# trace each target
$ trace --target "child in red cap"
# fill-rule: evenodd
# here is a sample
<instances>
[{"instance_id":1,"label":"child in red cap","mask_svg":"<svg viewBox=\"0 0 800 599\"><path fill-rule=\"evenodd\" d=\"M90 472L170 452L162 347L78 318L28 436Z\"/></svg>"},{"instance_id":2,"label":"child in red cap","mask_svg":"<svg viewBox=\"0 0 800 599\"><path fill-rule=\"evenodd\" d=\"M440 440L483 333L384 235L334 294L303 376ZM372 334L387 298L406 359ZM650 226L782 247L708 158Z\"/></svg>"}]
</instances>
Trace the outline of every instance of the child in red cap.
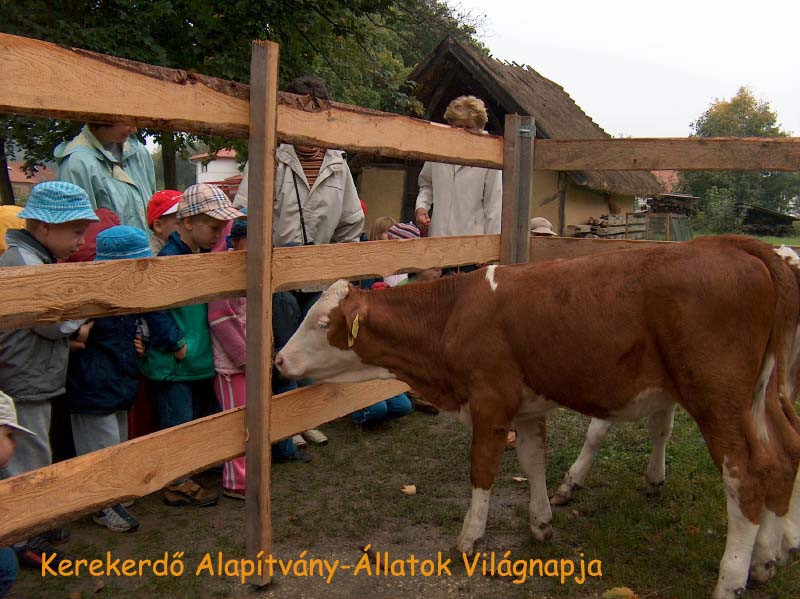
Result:
<instances>
[{"instance_id":1,"label":"child in red cap","mask_svg":"<svg viewBox=\"0 0 800 599\"><path fill-rule=\"evenodd\" d=\"M154 255L158 255L172 232L178 231L179 226L176 214L182 193L176 190L161 190L153 194L149 201L146 214L148 226L154 233L149 242Z\"/></svg>"}]
</instances>

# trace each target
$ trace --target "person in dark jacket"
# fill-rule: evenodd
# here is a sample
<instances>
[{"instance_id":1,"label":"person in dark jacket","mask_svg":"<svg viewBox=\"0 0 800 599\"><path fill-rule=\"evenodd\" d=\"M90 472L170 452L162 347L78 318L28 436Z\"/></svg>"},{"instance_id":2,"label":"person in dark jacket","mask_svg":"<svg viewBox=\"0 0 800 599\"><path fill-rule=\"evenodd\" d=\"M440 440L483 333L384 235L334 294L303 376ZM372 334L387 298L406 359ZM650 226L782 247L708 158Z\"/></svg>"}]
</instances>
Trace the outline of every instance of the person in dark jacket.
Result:
<instances>
[{"instance_id":1,"label":"person in dark jacket","mask_svg":"<svg viewBox=\"0 0 800 599\"><path fill-rule=\"evenodd\" d=\"M128 410L134 402L139 387L139 357L145 352L140 340L136 336L139 317L135 314L97 318L83 348L72 353L69 361L67 381L67 398L74 442L77 454L81 455L118 444L128 439ZM98 233L96 239L96 261L152 257L148 236L142 231L130 226L114 226ZM135 531L140 523L121 503L106 507L93 515L94 522L116 532Z\"/></svg>"}]
</instances>

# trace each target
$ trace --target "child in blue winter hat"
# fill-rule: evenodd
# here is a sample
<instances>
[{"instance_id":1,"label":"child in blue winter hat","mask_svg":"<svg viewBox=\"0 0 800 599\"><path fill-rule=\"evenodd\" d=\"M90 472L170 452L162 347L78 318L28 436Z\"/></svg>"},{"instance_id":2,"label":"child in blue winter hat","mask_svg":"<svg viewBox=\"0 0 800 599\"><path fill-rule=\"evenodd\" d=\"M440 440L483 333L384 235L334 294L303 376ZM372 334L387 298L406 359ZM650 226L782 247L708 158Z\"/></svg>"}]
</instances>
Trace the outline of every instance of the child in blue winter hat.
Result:
<instances>
[{"instance_id":1,"label":"child in blue winter hat","mask_svg":"<svg viewBox=\"0 0 800 599\"><path fill-rule=\"evenodd\" d=\"M139 359L144 349L136 338L139 315L129 315L96 318L84 348L73 352L70 358L67 380L67 399L76 453L80 455L115 445L128 440L128 410L133 404L139 388ZM127 226L114 226L98 233L96 240L96 261L143 258L152 257L148 236L143 230ZM140 523L122 504L118 503L93 514L94 522L116 532L135 531Z\"/></svg>"}]
</instances>

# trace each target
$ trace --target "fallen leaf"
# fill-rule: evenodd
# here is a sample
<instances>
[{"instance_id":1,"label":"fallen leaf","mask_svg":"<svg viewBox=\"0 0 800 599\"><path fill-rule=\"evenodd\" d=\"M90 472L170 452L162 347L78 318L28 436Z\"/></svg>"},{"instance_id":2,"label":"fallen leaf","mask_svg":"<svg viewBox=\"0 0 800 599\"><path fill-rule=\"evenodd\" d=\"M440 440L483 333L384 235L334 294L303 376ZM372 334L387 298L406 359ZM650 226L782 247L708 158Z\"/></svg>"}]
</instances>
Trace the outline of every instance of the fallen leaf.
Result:
<instances>
[{"instance_id":1,"label":"fallen leaf","mask_svg":"<svg viewBox=\"0 0 800 599\"><path fill-rule=\"evenodd\" d=\"M523 483L528 481L528 479L524 477L514 476L516 477L512 477L512 480L516 482Z\"/></svg>"},{"instance_id":2,"label":"fallen leaf","mask_svg":"<svg viewBox=\"0 0 800 599\"><path fill-rule=\"evenodd\" d=\"M95 583L94 588L94 593L98 593L99 592L105 587L105 583L102 579L98 579Z\"/></svg>"},{"instance_id":3,"label":"fallen leaf","mask_svg":"<svg viewBox=\"0 0 800 599\"><path fill-rule=\"evenodd\" d=\"M611 589L607 591L602 595L603 599L639 599L639 597L634 591L627 587L617 587Z\"/></svg>"},{"instance_id":4,"label":"fallen leaf","mask_svg":"<svg viewBox=\"0 0 800 599\"><path fill-rule=\"evenodd\" d=\"M81 599L81 593L79 592L73 592L68 595L69 599Z\"/></svg>"},{"instance_id":5,"label":"fallen leaf","mask_svg":"<svg viewBox=\"0 0 800 599\"><path fill-rule=\"evenodd\" d=\"M691 535L696 535L700 533L700 529L697 527L692 525L688 525L687 528L687 533Z\"/></svg>"},{"instance_id":6,"label":"fallen leaf","mask_svg":"<svg viewBox=\"0 0 800 599\"><path fill-rule=\"evenodd\" d=\"M414 485L405 485L401 488L401 492L407 495L416 495L417 491L416 486Z\"/></svg>"}]
</instances>

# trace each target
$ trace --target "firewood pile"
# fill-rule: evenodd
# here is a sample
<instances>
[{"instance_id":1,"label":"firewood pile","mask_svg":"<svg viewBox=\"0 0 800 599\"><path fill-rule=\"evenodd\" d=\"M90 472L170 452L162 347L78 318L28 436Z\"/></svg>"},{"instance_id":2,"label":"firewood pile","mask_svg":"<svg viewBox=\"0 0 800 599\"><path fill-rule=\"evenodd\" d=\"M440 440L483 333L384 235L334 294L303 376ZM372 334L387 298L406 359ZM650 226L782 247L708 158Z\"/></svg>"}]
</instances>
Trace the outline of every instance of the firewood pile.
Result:
<instances>
[{"instance_id":1,"label":"firewood pile","mask_svg":"<svg viewBox=\"0 0 800 599\"><path fill-rule=\"evenodd\" d=\"M571 236L581 237L615 239L644 239L646 231L646 222L644 217L637 214L622 215L616 214L606 214L598 217L590 217L585 225L570 225L566 228Z\"/></svg>"},{"instance_id":2,"label":"firewood pile","mask_svg":"<svg viewBox=\"0 0 800 599\"><path fill-rule=\"evenodd\" d=\"M699 199L695 197L686 195L685 196L677 195L664 195L664 196L647 199L647 204L650 212L657 213L670 213L690 216L693 212L697 204Z\"/></svg>"}]
</instances>

